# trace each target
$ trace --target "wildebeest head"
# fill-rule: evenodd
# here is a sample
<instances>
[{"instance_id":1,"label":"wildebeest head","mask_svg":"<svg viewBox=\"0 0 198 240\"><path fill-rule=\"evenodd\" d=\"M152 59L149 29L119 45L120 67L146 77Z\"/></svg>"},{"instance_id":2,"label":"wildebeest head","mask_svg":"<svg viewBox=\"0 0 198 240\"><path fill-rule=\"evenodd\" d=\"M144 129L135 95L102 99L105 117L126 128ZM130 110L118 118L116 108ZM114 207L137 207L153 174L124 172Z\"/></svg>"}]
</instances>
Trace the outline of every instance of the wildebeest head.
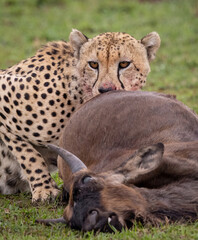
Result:
<instances>
[{"instance_id":1,"label":"wildebeest head","mask_svg":"<svg viewBox=\"0 0 198 240\"><path fill-rule=\"evenodd\" d=\"M113 211L109 212L103 204L103 200L102 198L103 192L105 188L105 183L104 179L96 175L91 172L82 170L81 172L77 173L74 177L74 181L73 185L71 189L69 203L64 212L64 217L69 224L71 228L77 229L85 231L93 230L97 231L98 230L106 232L112 231L108 223L110 223L113 219L112 225L120 230L122 226L119 221L117 216Z\"/></svg>"},{"instance_id":2,"label":"wildebeest head","mask_svg":"<svg viewBox=\"0 0 198 240\"><path fill-rule=\"evenodd\" d=\"M69 203L64 212L63 218L61 222L63 221L72 228L84 231L90 231L90 230L106 232L112 232L113 228L120 230L124 227L131 227L136 219L140 221L144 221L147 215L146 208L147 203L144 198L134 185L128 186L124 184L128 175L132 179L132 183L138 182L140 177L145 179L152 176L153 173L157 171L162 161L163 150L164 150L163 144L159 143L139 150L129 159L118 168L115 170L100 174L96 174L88 169L86 167L78 158L67 151L59 148L53 145L50 145L69 165L73 174L73 179L70 194ZM49 223L50 221L45 220L42 222Z\"/></svg>"},{"instance_id":3,"label":"wildebeest head","mask_svg":"<svg viewBox=\"0 0 198 240\"><path fill-rule=\"evenodd\" d=\"M126 226L131 227L132 222L127 226L126 222L130 216L127 215L131 214L130 219L134 221L135 212L142 211L142 204L143 200L141 196L134 190L122 184L117 184L115 185L104 181L106 180L92 173L82 171L74 177L74 183L71 190L70 195L69 203L64 212L64 217L69 224L71 228L86 231L90 231L90 230L106 232L112 232L112 226L119 230Z\"/></svg>"}]
</instances>

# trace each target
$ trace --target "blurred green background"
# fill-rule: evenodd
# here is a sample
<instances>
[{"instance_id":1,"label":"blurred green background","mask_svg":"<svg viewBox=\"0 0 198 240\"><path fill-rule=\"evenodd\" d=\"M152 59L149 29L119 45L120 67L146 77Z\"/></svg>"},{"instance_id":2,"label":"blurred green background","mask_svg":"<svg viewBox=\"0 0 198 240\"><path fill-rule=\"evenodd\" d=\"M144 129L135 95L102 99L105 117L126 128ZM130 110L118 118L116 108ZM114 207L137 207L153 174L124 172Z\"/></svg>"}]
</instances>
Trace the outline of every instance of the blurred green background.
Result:
<instances>
[{"instance_id":1,"label":"blurred green background","mask_svg":"<svg viewBox=\"0 0 198 240\"><path fill-rule=\"evenodd\" d=\"M140 39L148 33L152 31L157 31L161 37L162 43L156 59L151 65L152 71L149 76L145 90L160 91L176 94L178 98L198 112L198 96L197 92L198 86L198 0L152 0L148 1L140 0L114 0L112 1L104 0L21 0L0 0L0 68L5 68L14 64L21 60L33 55L35 51L48 41L64 39L67 40L72 28L77 28L90 38L102 32L113 31L119 31L126 32L134 36L135 38Z\"/></svg>"},{"instance_id":2,"label":"blurred green background","mask_svg":"<svg viewBox=\"0 0 198 240\"><path fill-rule=\"evenodd\" d=\"M160 34L162 42L156 58L151 64L151 72L148 78L147 84L144 90L155 91L176 94L178 99L182 101L198 113L198 0L113 0L111 1L105 0L0 0L0 68L4 69L24 59L33 55L35 51L48 41L59 40L68 40L69 34L73 28L77 28L90 38L100 33L110 31L116 31L127 32L139 40L149 32L156 31ZM44 206L32 206L31 201L31 195L21 195L19 196L0 196L0 239L66 239L158 239L198 239L198 223L187 225L174 225L157 228L144 228L137 226L131 231L127 231L113 235L104 234L100 234L96 236L92 233L83 235L82 233L71 231L60 225L50 228L40 225L35 225L35 218L61 217L64 207L56 204L47 204Z\"/></svg>"}]
</instances>

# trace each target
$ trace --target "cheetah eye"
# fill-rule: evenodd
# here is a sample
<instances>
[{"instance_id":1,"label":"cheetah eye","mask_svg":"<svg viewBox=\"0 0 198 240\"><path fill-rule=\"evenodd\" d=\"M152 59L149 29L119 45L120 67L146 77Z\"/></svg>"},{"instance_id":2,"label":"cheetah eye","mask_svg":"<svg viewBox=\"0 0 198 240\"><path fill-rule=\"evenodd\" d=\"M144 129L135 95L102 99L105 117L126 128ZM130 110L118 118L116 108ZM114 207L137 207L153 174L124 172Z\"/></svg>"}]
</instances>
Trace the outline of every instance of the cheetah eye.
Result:
<instances>
[{"instance_id":1,"label":"cheetah eye","mask_svg":"<svg viewBox=\"0 0 198 240\"><path fill-rule=\"evenodd\" d=\"M88 63L90 67L94 69L98 69L99 65L98 63L93 61L89 61Z\"/></svg>"},{"instance_id":2,"label":"cheetah eye","mask_svg":"<svg viewBox=\"0 0 198 240\"><path fill-rule=\"evenodd\" d=\"M127 68L131 63L132 62L124 61L119 63L119 68L122 69Z\"/></svg>"}]
</instances>

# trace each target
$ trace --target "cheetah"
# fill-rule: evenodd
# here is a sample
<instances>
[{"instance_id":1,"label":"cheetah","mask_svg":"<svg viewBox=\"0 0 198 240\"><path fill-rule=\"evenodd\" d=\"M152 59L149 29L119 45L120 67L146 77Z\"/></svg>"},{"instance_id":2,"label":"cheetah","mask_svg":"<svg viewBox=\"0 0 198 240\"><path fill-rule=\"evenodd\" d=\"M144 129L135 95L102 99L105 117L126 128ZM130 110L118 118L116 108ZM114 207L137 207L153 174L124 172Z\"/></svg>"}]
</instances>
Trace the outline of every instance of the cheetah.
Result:
<instances>
[{"instance_id":1,"label":"cheetah","mask_svg":"<svg viewBox=\"0 0 198 240\"><path fill-rule=\"evenodd\" d=\"M0 96L0 192L3 194L11 194L23 191L31 191L33 202L46 200L50 197L58 196L59 190L51 177L50 172L56 168L56 155L44 146L50 143L58 144L59 139L65 125L72 115L82 104L98 94L113 90L137 90L142 88L146 81L147 76L150 71L150 67L149 62L154 59L157 51L160 45L160 37L156 32L152 32L141 39L137 40L129 34L118 32L115 33L111 32L101 34L91 39L89 39L79 31L75 29L70 34L68 42L62 41L51 42L39 49L34 56L22 61L15 65L4 70L0 70L0 87L1 91Z\"/></svg>"}]
</instances>

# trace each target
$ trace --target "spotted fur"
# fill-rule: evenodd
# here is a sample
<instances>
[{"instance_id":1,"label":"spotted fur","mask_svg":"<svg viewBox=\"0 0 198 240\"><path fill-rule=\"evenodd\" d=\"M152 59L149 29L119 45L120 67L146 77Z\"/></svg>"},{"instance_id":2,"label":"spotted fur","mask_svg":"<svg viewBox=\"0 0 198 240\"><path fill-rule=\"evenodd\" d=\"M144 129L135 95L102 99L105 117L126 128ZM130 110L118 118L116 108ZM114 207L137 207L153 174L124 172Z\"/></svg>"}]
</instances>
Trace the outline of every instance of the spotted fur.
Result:
<instances>
[{"instance_id":1,"label":"spotted fur","mask_svg":"<svg viewBox=\"0 0 198 240\"><path fill-rule=\"evenodd\" d=\"M11 153L2 141L0 139L0 181L0 193L5 194L10 194L18 192L29 191L29 185L27 181L27 180L22 177L22 171L19 164Z\"/></svg>"},{"instance_id":2,"label":"spotted fur","mask_svg":"<svg viewBox=\"0 0 198 240\"><path fill-rule=\"evenodd\" d=\"M157 33L151 33L139 41L128 34L122 33L108 33L102 34L90 40L77 30L71 32L69 42L59 41L49 43L37 51L35 55L5 70L0 70L0 137L2 142L0 151L1 153L1 164L0 189L2 193L12 193L30 188L32 195L33 201L44 200L50 196L56 196L59 191L56 186L49 173L51 168L50 165L56 164L56 155L51 154L44 146L49 143L57 144L63 129L67 121L80 105L91 98L102 92L119 89L132 90L140 89L144 85L147 76L150 70L149 61L153 59L160 44L160 39ZM8 181L9 173L4 170L8 168L11 169L10 174L14 177ZM18 181L22 183L23 187L19 187Z\"/></svg>"}]
</instances>

